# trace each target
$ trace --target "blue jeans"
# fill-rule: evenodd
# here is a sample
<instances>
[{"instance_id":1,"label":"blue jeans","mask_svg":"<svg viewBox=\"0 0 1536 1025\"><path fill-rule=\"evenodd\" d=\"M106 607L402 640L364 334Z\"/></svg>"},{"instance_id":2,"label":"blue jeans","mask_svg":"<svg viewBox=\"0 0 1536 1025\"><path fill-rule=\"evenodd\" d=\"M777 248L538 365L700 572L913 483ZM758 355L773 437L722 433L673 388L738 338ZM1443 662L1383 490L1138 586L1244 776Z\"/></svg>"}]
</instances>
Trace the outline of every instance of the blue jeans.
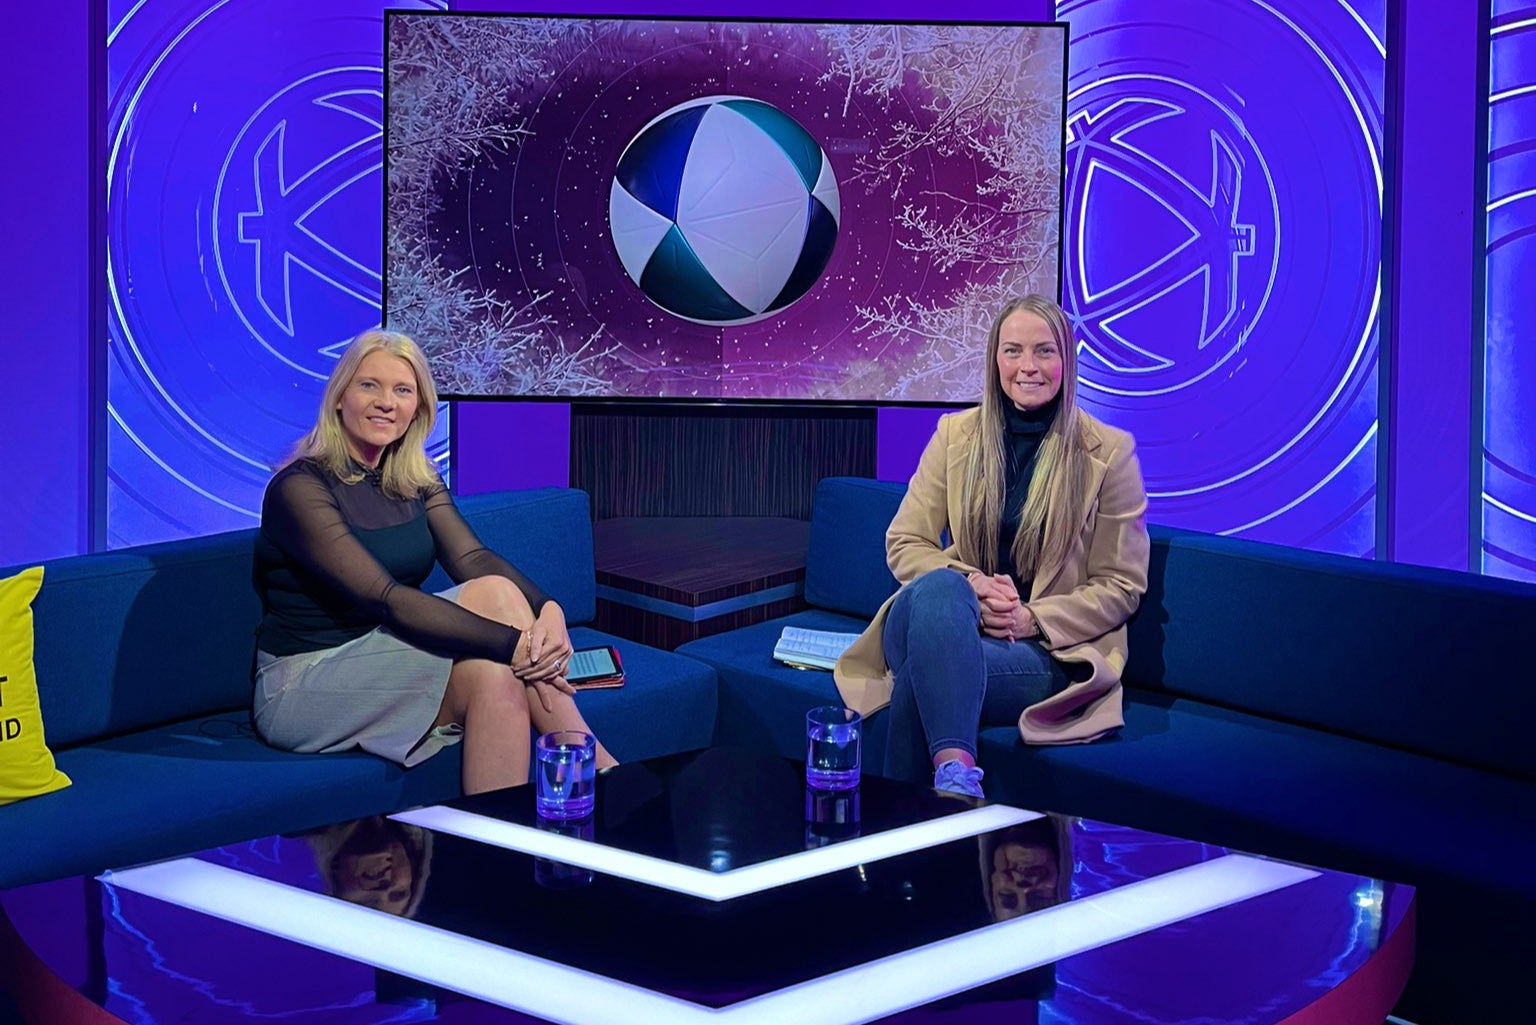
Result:
<instances>
[{"instance_id":1,"label":"blue jeans","mask_svg":"<svg viewBox=\"0 0 1536 1025\"><path fill-rule=\"evenodd\" d=\"M932 757L944 748L959 748L974 756L979 727L1016 723L1022 710L1065 688L1069 679L1059 663L1038 643L1027 639L1010 643L980 634L980 604L962 573L948 568L932 571L905 585L892 604L883 631L883 653L894 675L885 776L926 783L933 775Z\"/></svg>"}]
</instances>

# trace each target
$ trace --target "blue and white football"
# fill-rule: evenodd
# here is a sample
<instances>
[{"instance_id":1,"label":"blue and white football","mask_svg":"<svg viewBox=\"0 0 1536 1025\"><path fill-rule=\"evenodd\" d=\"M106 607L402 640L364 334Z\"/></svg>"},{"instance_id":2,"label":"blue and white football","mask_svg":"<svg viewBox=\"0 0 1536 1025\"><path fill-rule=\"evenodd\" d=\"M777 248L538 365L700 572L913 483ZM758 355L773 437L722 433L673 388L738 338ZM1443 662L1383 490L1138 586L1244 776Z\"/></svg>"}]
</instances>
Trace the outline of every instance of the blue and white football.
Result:
<instances>
[{"instance_id":1,"label":"blue and white football","mask_svg":"<svg viewBox=\"0 0 1536 1025\"><path fill-rule=\"evenodd\" d=\"M610 230L621 264L649 299L664 310L690 321L719 326L745 324L772 316L805 295L826 268L836 242L840 213L838 186L823 147L795 120L765 101L735 96L712 96L681 103L653 119L627 145L618 162L610 192Z\"/></svg>"}]
</instances>

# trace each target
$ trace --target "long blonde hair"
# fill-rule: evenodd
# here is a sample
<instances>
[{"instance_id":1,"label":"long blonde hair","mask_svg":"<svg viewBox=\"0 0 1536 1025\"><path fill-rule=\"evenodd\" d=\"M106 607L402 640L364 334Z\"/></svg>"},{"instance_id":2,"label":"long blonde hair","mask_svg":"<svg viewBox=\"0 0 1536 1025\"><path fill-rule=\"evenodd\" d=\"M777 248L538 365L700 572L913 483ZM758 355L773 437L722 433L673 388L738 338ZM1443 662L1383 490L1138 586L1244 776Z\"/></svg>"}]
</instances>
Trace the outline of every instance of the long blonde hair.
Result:
<instances>
[{"instance_id":1,"label":"long blonde hair","mask_svg":"<svg viewBox=\"0 0 1536 1025\"><path fill-rule=\"evenodd\" d=\"M1062 309L1051 299L1036 294L1010 300L997 315L988 334L981 404L970 441L962 500L963 522L953 525L959 557L988 573L997 573L997 547L1006 490L1006 436L1004 404L1010 401L1002 389L997 363L1001 328L1006 319L1019 311L1034 314L1046 323L1062 357L1062 375L1058 410L1040 445L1017 532L1010 546L1018 578L1029 581L1045 567L1062 562L1079 525L1075 520L1088 488L1089 470L1081 421L1076 404L1077 356L1070 328Z\"/></svg>"},{"instance_id":2,"label":"long blonde hair","mask_svg":"<svg viewBox=\"0 0 1536 1025\"><path fill-rule=\"evenodd\" d=\"M334 476L349 484L364 479L349 451L338 406L364 358L381 351L403 359L413 370L417 386L418 408L404 435L384 449L379 464L382 491L391 498L411 500L441 479L426 452L425 443L436 421L437 394L424 353L410 338L400 333L381 330L368 330L359 335L342 354L325 385L316 422L309 432L301 438L282 465L306 458L315 460Z\"/></svg>"}]
</instances>

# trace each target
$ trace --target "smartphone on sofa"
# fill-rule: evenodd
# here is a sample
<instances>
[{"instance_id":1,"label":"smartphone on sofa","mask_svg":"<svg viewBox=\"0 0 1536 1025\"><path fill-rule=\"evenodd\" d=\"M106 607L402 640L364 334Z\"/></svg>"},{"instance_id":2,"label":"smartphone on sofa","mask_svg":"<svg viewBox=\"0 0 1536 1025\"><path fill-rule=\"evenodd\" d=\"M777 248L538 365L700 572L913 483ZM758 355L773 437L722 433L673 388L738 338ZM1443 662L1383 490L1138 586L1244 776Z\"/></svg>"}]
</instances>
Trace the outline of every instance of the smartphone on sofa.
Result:
<instances>
[{"instance_id":1,"label":"smartphone on sofa","mask_svg":"<svg viewBox=\"0 0 1536 1025\"><path fill-rule=\"evenodd\" d=\"M625 679L621 659L616 648L609 645L574 650L566 667L565 678L576 689L593 689L617 687L623 685Z\"/></svg>"}]
</instances>

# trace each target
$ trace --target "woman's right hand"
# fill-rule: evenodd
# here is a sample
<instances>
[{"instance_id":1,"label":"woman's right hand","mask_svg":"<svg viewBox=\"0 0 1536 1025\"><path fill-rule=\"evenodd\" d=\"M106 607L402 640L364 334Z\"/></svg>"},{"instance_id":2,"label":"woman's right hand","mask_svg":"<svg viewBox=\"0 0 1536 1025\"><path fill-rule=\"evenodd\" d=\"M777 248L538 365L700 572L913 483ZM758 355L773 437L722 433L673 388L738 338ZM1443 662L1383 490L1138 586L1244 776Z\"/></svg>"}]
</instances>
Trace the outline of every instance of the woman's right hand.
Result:
<instances>
[{"instance_id":1,"label":"woman's right hand","mask_svg":"<svg viewBox=\"0 0 1536 1025\"><path fill-rule=\"evenodd\" d=\"M1021 602L1021 598L1011 578L1004 574L998 574L989 576L980 572L973 572L966 577L984 611L1004 612Z\"/></svg>"}]
</instances>

